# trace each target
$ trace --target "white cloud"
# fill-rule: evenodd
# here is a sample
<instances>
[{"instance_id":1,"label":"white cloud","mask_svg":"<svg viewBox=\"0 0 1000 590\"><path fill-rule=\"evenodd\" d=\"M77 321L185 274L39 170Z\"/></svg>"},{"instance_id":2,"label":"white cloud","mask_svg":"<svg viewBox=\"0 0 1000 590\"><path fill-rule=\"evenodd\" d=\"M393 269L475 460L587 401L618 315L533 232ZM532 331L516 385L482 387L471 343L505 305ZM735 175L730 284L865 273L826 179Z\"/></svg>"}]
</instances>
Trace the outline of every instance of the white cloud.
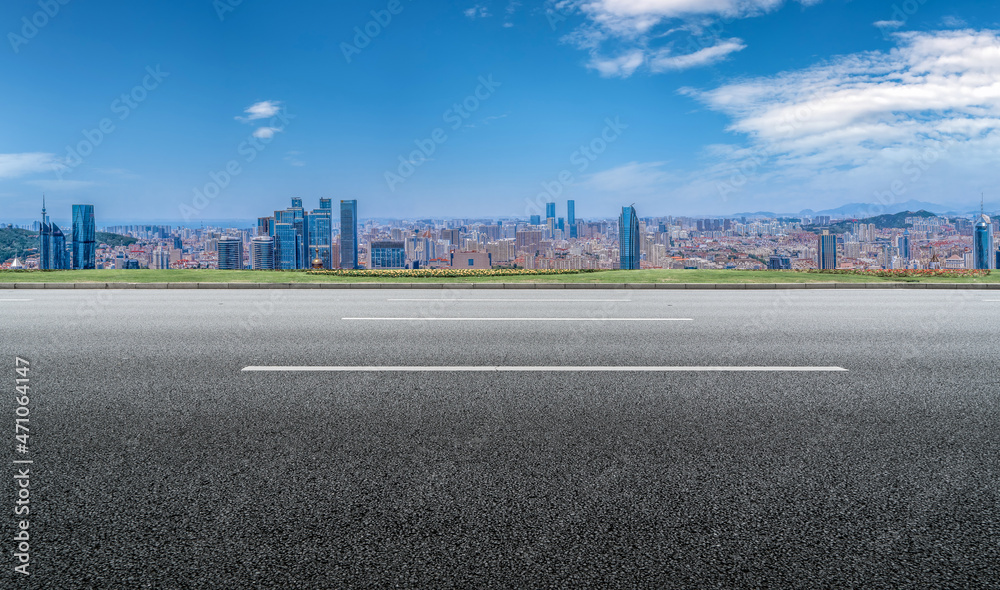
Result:
<instances>
[{"instance_id":1,"label":"white cloud","mask_svg":"<svg viewBox=\"0 0 1000 590\"><path fill-rule=\"evenodd\" d=\"M658 162L642 163L633 162L608 170L592 174L583 181L582 186L602 193L640 195L654 193L660 191L664 184L675 179L673 175L662 169L666 162Z\"/></svg>"},{"instance_id":2,"label":"white cloud","mask_svg":"<svg viewBox=\"0 0 1000 590\"><path fill-rule=\"evenodd\" d=\"M468 9L463 12L465 16L471 19L482 18L486 18L492 16L487 7L482 5L476 5Z\"/></svg>"},{"instance_id":3,"label":"white cloud","mask_svg":"<svg viewBox=\"0 0 1000 590\"><path fill-rule=\"evenodd\" d=\"M289 151L283 159L292 166L297 167L303 167L307 164L298 158L303 153L299 151Z\"/></svg>"},{"instance_id":4,"label":"white cloud","mask_svg":"<svg viewBox=\"0 0 1000 590\"><path fill-rule=\"evenodd\" d=\"M274 117L281 109L281 101L263 101L254 104L244 110L247 116L242 116L236 117L236 119L245 122Z\"/></svg>"},{"instance_id":5,"label":"white cloud","mask_svg":"<svg viewBox=\"0 0 1000 590\"><path fill-rule=\"evenodd\" d=\"M802 70L746 80L705 91L681 90L732 119L728 130L742 139L732 145L710 146L705 152L706 166L689 177L680 193L716 199L745 195L808 195L813 203L826 197L847 201L876 201L876 194L900 203L911 198L934 201L965 200L967 196L995 183L992 174L1000 155L1000 31L954 31L894 33L897 48L887 52L868 52L845 56Z\"/></svg>"},{"instance_id":6,"label":"white cloud","mask_svg":"<svg viewBox=\"0 0 1000 590\"><path fill-rule=\"evenodd\" d=\"M271 139L275 134L283 131L283 128L273 127L262 127L257 129L253 133L253 137L261 139Z\"/></svg>"},{"instance_id":7,"label":"white cloud","mask_svg":"<svg viewBox=\"0 0 1000 590\"><path fill-rule=\"evenodd\" d=\"M15 154L0 154L0 178L15 178L31 174L54 171L60 166L55 154L48 153L17 153Z\"/></svg>"},{"instance_id":8,"label":"white cloud","mask_svg":"<svg viewBox=\"0 0 1000 590\"><path fill-rule=\"evenodd\" d=\"M874 26L881 29L898 29L904 26L906 24L902 21L896 20L881 20L873 23Z\"/></svg>"},{"instance_id":9,"label":"white cloud","mask_svg":"<svg viewBox=\"0 0 1000 590\"><path fill-rule=\"evenodd\" d=\"M722 26L716 26L720 19L730 20L761 15L773 11L786 4L786 0L550 0L550 5L562 12L575 9L586 17L587 23L564 38L568 42L588 51L591 56L588 66L606 76L629 77L644 63L653 74L714 64L747 46L739 39L719 39ZM801 5L814 5L823 0L794 0ZM636 58L635 52L642 52L641 61Z\"/></svg>"},{"instance_id":10,"label":"white cloud","mask_svg":"<svg viewBox=\"0 0 1000 590\"><path fill-rule=\"evenodd\" d=\"M748 46L740 39L735 38L722 41L717 44L686 55L674 55L664 50L650 61L650 69L655 72L674 70L681 70L713 64L724 59L733 53L741 51Z\"/></svg>"},{"instance_id":11,"label":"white cloud","mask_svg":"<svg viewBox=\"0 0 1000 590\"><path fill-rule=\"evenodd\" d=\"M632 75L638 67L644 63L646 58L643 51L639 50L635 50L626 54L613 58L604 58L596 57L592 58L588 66L599 71L602 76L609 77L628 77Z\"/></svg>"},{"instance_id":12,"label":"white cloud","mask_svg":"<svg viewBox=\"0 0 1000 590\"><path fill-rule=\"evenodd\" d=\"M959 17L955 16L945 16L942 20L942 25L947 28L963 28L968 26L967 22Z\"/></svg>"}]
</instances>

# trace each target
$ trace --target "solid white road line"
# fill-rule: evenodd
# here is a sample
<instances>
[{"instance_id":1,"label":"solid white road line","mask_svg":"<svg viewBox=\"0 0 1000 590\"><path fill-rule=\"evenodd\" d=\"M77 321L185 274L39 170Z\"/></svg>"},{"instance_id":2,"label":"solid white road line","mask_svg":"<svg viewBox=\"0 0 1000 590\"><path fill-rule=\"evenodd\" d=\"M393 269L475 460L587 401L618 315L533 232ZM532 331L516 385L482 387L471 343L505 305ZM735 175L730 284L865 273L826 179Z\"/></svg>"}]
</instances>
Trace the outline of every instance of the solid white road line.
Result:
<instances>
[{"instance_id":1,"label":"solid white road line","mask_svg":"<svg viewBox=\"0 0 1000 590\"><path fill-rule=\"evenodd\" d=\"M33 301L30 299L0 299L0 302L28 302Z\"/></svg>"},{"instance_id":2,"label":"solid white road line","mask_svg":"<svg viewBox=\"0 0 1000 590\"><path fill-rule=\"evenodd\" d=\"M415 298L411 299L388 299L385 301L394 302L445 302L449 303L454 302L542 302L565 303L599 302L602 303L629 303L633 300L615 299L532 299L502 298L489 299L485 298L481 299L422 299Z\"/></svg>"},{"instance_id":3,"label":"solid white road line","mask_svg":"<svg viewBox=\"0 0 1000 590\"><path fill-rule=\"evenodd\" d=\"M848 372L844 368L836 367L753 366L269 366L249 366L241 370L245 372Z\"/></svg>"},{"instance_id":4,"label":"solid white road line","mask_svg":"<svg viewBox=\"0 0 1000 590\"><path fill-rule=\"evenodd\" d=\"M439 318L431 317L427 318L399 317L395 318L387 317L346 317L341 320L348 321L458 321L483 322L529 321L566 322L582 322L586 321L605 322L643 322L694 321L689 318L547 318L535 317L513 318L476 318L472 317L458 318Z\"/></svg>"}]
</instances>

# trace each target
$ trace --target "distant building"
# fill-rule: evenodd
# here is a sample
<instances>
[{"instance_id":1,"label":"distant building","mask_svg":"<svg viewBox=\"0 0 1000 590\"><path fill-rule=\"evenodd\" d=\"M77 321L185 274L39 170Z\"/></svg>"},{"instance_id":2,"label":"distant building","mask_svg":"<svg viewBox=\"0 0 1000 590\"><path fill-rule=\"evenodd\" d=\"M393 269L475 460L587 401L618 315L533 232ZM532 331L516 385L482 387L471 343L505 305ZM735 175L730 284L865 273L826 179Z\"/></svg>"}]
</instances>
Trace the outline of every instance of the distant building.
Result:
<instances>
[{"instance_id":1,"label":"distant building","mask_svg":"<svg viewBox=\"0 0 1000 590\"><path fill-rule=\"evenodd\" d=\"M239 238L228 236L224 236L218 239L218 269L223 270L243 270L243 246L242 242Z\"/></svg>"},{"instance_id":2,"label":"distant building","mask_svg":"<svg viewBox=\"0 0 1000 590\"><path fill-rule=\"evenodd\" d=\"M70 258L66 246L66 239L64 234L58 226L50 221L46 211L43 196L42 220L39 227L39 269L46 270L64 270L70 268Z\"/></svg>"},{"instance_id":3,"label":"distant building","mask_svg":"<svg viewBox=\"0 0 1000 590\"><path fill-rule=\"evenodd\" d=\"M899 255L903 258L908 260L912 258L910 233L907 228L897 240Z\"/></svg>"},{"instance_id":4,"label":"distant building","mask_svg":"<svg viewBox=\"0 0 1000 590\"><path fill-rule=\"evenodd\" d=\"M837 268L837 252L836 235L832 235L825 229L823 233L819 238L818 259L818 267L821 269L827 269L831 270Z\"/></svg>"},{"instance_id":5,"label":"distant building","mask_svg":"<svg viewBox=\"0 0 1000 590\"><path fill-rule=\"evenodd\" d=\"M792 268L791 258L787 256L775 255L770 256L768 264L768 270L791 270Z\"/></svg>"},{"instance_id":6,"label":"distant building","mask_svg":"<svg viewBox=\"0 0 1000 590\"><path fill-rule=\"evenodd\" d=\"M272 270L275 268L274 247L274 238L269 236L256 236L251 241L251 265L253 270Z\"/></svg>"},{"instance_id":7,"label":"distant building","mask_svg":"<svg viewBox=\"0 0 1000 590\"><path fill-rule=\"evenodd\" d=\"M319 257L323 262L323 269L334 269L334 262L332 256L332 200L328 199L320 199L320 208L306 214L307 238L309 256L315 257L317 252Z\"/></svg>"},{"instance_id":8,"label":"distant building","mask_svg":"<svg viewBox=\"0 0 1000 590\"><path fill-rule=\"evenodd\" d=\"M451 267L458 269L474 269L487 270L492 268L492 254L485 252L455 252L451 254Z\"/></svg>"},{"instance_id":9,"label":"distant building","mask_svg":"<svg viewBox=\"0 0 1000 590\"><path fill-rule=\"evenodd\" d=\"M546 220L555 219L556 215L555 210L555 202L546 203Z\"/></svg>"},{"instance_id":10,"label":"distant building","mask_svg":"<svg viewBox=\"0 0 1000 590\"><path fill-rule=\"evenodd\" d=\"M990 217L984 213L979 216L974 226L973 245L973 268L978 269L992 269L996 268L996 258L994 242L994 229Z\"/></svg>"},{"instance_id":11,"label":"distant building","mask_svg":"<svg viewBox=\"0 0 1000 590\"><path fill-rule=\"evenodd\" d=\"M406 253L404 241L373 241L370 246L371 252L371 269L402 269L406 267Z\"/></svg>"},{"instance_id":12,"label":"distant building","mask_svg":"<svg viewBox=\"0 0 1000 590\"><path fill-rule=\"evenodd\" d=\"M96 269L96 225L93 205L73 205L72 209L73 215L72 262L73 269L84 270Z\"/></svg>"},{"instance_id":13,"label":"distant building","mask_svg":"<svg viewBox=\"0 0 1000 590\"><path fill-rule=\"evenodd\" d=\"M340 268L353 270L358 268L358 251L357 228L358 223L357 212L357 200L341 200L341 207L340 259Z\"/></svg>"},{"instance_id":14,"label":"distant building","mask_svg":"<svg viewBox=\"0 0 1000 590\"><path fill-rule=\"evenodd\" d=\"M641 254L640 247L639 222L634 206L623 207L619 222L620 269L625 270L639 270Z\"/></svg>"},{"instance_id":15,"label":"distant building","mask_svg":"<svg viewBox=\"0 0 1000 590\"><path fill-rule=\"evenodd\" d=\"M578 232L576 224L575 207L575 200L567 200L567 222L569 229L569 238L577 238L577 232Z\"/></svg>"},{"instance_id":16,"label":"distant building","mask_svg":"<svg viewBox=\"0 0 1000 590\"><path fill-rule=\"evenodd\" d=\"M530 225L536 226L541 225L541 216L539 215L531 215L530 218Z\"/></svg>"},{"instance_id":17,"label":"distant building","mask_svg":"<svg viewBox=\"0 0 1000 590\"><path fill-rule=\"evenodd\" d=\"M272 216L270 217L262 217L258 218L257 236L273 236L273 225L276 219Z\"/></svg>"}]
</instances>

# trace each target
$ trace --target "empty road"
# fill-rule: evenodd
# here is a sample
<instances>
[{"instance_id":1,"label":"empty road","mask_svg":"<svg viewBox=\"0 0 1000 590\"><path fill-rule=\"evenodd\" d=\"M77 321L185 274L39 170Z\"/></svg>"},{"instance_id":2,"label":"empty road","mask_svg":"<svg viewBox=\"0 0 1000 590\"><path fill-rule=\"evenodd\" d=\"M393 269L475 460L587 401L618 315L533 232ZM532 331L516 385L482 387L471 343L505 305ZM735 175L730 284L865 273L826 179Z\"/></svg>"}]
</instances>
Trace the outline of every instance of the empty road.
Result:
<instances>
[{"instance_id":1,"label":"empty road","mask_svg":"<svg viewBox=\"0 0 1000 590\"><path fill-rule=\"evenodd\" d=\"M9 397L0 430L9 434L3 499L5 578L22 588L1000 588L1000 298L983 291L450 291L444 290L0 291L0 361ZM13 460L31 460L31 576L14 575L15 487ZM14 453L14 357L31 361L30 452Z\"/></svg>"}]
</instances>

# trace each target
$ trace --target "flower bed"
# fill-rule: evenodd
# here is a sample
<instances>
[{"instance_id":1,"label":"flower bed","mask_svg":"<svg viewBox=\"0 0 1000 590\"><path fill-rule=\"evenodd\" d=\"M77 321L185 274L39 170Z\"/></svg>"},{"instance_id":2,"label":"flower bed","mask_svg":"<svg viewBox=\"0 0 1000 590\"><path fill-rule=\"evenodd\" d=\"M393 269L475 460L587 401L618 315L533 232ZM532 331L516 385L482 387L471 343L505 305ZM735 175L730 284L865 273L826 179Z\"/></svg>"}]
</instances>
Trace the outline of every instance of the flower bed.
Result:
<instances>
[{"instance_id":1,"label":"flower bed","mask_svg":"<svg viewBox=\"0 0 1000 590\"><path fill-rule=\"evenodd\" d=\"M553 270L543 269L539 270L517 269L424 269L368 270L342 270L323 270L307 271L311 275L318 275L346 277L397 278L449 278L472 277L543 276L569 275L598 272L590 269L578 270Z\"/></svg>"},{"instance_id":2,"label":"flower bed","mask_svg":"<svg viewBox=\"0 0 1000 590\"><path fill-rule=\"evenodd\" d=\"M906 269L888 270L884 269L864 270L825 270L811 269L804 272L815 274L849 275L878 277L885 278L980 278L990 276L991 270L971 269L924 269L918 270Z\"/></svg>"}]
</instances>

